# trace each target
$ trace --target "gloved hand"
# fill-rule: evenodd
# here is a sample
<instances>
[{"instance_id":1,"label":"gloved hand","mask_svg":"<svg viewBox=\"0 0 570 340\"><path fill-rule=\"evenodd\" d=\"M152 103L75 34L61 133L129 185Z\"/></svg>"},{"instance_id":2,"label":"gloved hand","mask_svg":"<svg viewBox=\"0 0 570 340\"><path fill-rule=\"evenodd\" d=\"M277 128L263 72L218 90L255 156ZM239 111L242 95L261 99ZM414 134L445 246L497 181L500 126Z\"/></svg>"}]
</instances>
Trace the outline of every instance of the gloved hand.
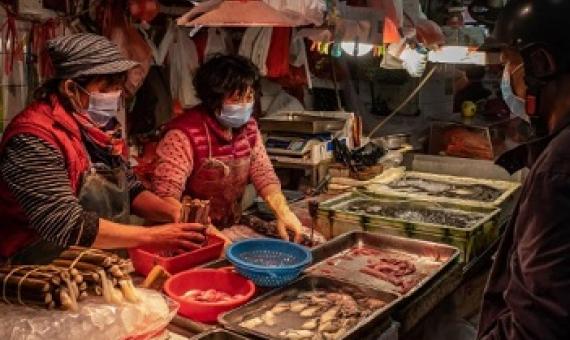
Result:
<instances>
[{"instance_id":1,"label":"gloved hand","mask_svg":"<svg viewBox=\"0 0 570 340\"><path fill-rule=\"evenodd\" d=\"M403 68L413 77L418 78L422 76L426 68L428 57L427 53L422 53L418 52L415 48L411 48L408 44L402 52L399 57L402 62Z\"/></svg>"},{"instance_id":2,"label":"gloved hand","mask_svg":"<svg viewBox=\"0 0 570 340\"><path fill-rule=\"evenodd\" d=\"M285 240L290 240L287 231L289 230L294 233L294 240L296 243L300 243L302 239L302 224L294 213L290 209L284 196L280 190L269 194L264 199L273 211L277 219L277 227L281 238Z\"/></svg>"}]
</instances>

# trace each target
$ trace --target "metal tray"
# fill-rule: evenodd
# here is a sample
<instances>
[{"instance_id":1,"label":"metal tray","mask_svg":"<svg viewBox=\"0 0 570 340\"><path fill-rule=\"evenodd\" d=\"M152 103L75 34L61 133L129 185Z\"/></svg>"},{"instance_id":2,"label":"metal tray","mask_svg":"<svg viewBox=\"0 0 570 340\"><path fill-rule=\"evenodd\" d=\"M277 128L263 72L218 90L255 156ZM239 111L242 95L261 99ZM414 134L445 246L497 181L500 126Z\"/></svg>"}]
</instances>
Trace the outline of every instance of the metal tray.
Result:
<instances>
[{"instance_id":1,"label":"metal tray","mask_svg":"<svg viewBox=\"0 0 570 340\"><path fill-rule=\"evenodd\" d=\"M379 326L385 328L390 325L389 314L399 299L397 295L377 290L367 287L360 287L344 281L320 276L304 276L286 287L274 290L256 299L245 305L219 316L218 321L226 328L246 335L264 339L284 339L276 335L265 333L240 326L240 323L252 317L260 316L281 301L287 293L295 290L304 291L311 291L317 289L329 289L333 288L344 289L349 289L358 291L371 298L376 298L388 303L385 306L377 310L367 317L362 319L340 339L359 339L378 330ZM279 328L288 329L295 326L288 324L288 319L278 321ZM279 330L273 330L272 334L278 334Z\"/></svg>"},{"instance_id":2,"label":"metal tray","mask_svg":"<svg viewBox=\"0 0 570 340\"><path fill-rule=\"evenodd\" d=\"M468 262L482 251L499 236L499 219L500 209L489 207L482 207L439 202L431 202L427 200L412 200L387 196L372 196L356 192L351 192L334 198L320 204L319 208L317 229L327 238L332 238L350 231L366 231L424 240L432 242L444 243L459 248L461 252L461 258L464 262ZM414 216L405 219L394 217L388 217L356 211L348 211L343 208L348 204L362 199L376 201L384 205L400 207L407 205L421 209L425 208L429 210L448 211L453 214L457 213L461 215L473 213L478 215L476 222L466 227L458 227L419 220L416 221Z\"/></svg>"},{"instance_id":3,"label":"metal tray","mask_svg":"<svg viewBox=\"0 0 570 340\"><path fill-rule=\"evenodd\" d=\"M448 203L488 208L495 207L506 208L521 185L517 182L453 176L413 171L407 171L403 168L394 168L386 171L382 174L371 180L371 184L364 188L365 192L371 194L378 194L383 196L402 197L410 199L427 200L434 202ZM406 192L399 189L390 187L390 184L405 178L430 181L442 184L464 186L466 187L478 185L490 187L501 192L497 198L491 201L485 201L468 198L454 197L449 197L421 192Z\"/></svg>"},{"instance_id":4,"label":"metal tray","mask_svg":"<svg viewBox=\"0 0 570 340\"><path fill-rule=\"evenodd\" d=\"M206 333L200 334L191 338L190 340L247 340L248 338L242 336L226 330L222 330L218 329L219 330L214 330Z\"/></svg>"},{"instance_id":5,"label":"metal tray","mask_svg":"<svg viewBox=\"0 0 570 340\"><path fill-rule=\"evenodd\" d=\"M340 278L350 283L393 292L399 294L389 287L393 286L381 280L359 272L359 268L349 266L339 270L333 270L327 275L319 271L326 266L328 269L327 261L342 252L351 248L364 246L381 250L394 251L410 255L411 258L416 258L421 261L414 263L419 270L425 270L427 275L402 296L409 296L413 294L443 272L447 271L454 263L458 262L460 251L454 247L442 244L425 241L359 231L353 231L341 235L318 247L313 250L313 265L306 270L306 272ZM426 259L425 263L434 262L439 262L440 266L436 269L422 265L422 258Z\"/></svg>"},{"instance_id":6,"label":"metal tray","mask_svg":"<svg viewBox=\"0 0 570 340\"><path fill-rule=\"evenodd\" d=\"M288 113L282 113L274 115L268 117L264 117L259 120L261 130L265 132L291 132L309 134L313 134L329 132L343 129L346 120L341 119L304 114L291 112Z\"/></svg>"}]
</instances>

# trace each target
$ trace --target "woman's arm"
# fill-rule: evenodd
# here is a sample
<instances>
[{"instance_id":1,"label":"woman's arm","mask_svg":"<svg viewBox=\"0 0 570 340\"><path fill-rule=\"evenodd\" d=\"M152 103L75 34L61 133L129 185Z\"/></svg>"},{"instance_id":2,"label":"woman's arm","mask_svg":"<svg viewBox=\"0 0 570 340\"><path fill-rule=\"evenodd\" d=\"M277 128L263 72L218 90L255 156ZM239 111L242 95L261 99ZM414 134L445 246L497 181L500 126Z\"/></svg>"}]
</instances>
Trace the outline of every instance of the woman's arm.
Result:
<instances>
[{"instance_id":1,"label":"woman's arm","mask_svg":"<svg viewBox=\"0 0 570 340\"><path fill-rule=\"evenodd\" d=\"M300 242L302 236L301 233L302 225L294 213L290 209L285 198L282 193L281 189L280 182L275 172L263 143L260 132L258 132L256 143L253 148L251 159L252 163L250 169L250 177L258 193L270 207L273 211L277 220L277 225L281 238L288 240L289 238L287 230L291 230L294 234L295 241Z\"/></svg>"},{"instance_id":2,"label":"woman's arm","mask_svg":"<svg viewBox=\"0 0 570 340\"><path fill-rule=\"evenodd\" d=\"M152 246L161 248L194 250L200 248L204 240L205 227L201 225L192 223L183 223L167 224L148 228L137 226L129 226L116 223L103 219L99 219L99 230L92 247L104 249L129 248L143 246Z\"/></svg>"},{"instance_id":3,"label":"woman's arm","mask_svg":"<svg viewBox=\"0 0 570 340\"><path fill-rule=\"evenodd\" d=\"M96 213L83 210L71 187L63 156L49 144L39 138L29 135L19 135L14 137L7 143L0 161L0 175L16 198L30 222L30 226L45 240L62 247L67 247L72 245L91 246L103 248L122 248L142 245L173 246L195 249L203 240L204 227L196 224L172 224L150 228L117 224L98 217Z\"/></svg>"},{"instance_id":4,"label":"woman's arm","mask_svg":"<svg viewBox=\"0 0 570 340\"><path fill-rule=\"evenodd\" d=\"M178 201L180 200L188 178L191 174L193 169L193 151L190 142L185 134L179 130L170 130L163 138L160 142L156 151L158 159L152 183L152 191L158 196L162 198L168 197Z\"/></svg>"},{"instance_id":5,"label":"woman's arm","mask_svg":"<svg viewBox=\"0 0 570 340\"><path fill-rule=\"evenodd\" d=\"M138 216L150 221L163 223L176 222L180 221L180 216L181 210L179 205L175 204L170 200L166 200L159 197L153 193L145 190L136 196L131 205L132 212Z\"/></svg>"}]
</instances>

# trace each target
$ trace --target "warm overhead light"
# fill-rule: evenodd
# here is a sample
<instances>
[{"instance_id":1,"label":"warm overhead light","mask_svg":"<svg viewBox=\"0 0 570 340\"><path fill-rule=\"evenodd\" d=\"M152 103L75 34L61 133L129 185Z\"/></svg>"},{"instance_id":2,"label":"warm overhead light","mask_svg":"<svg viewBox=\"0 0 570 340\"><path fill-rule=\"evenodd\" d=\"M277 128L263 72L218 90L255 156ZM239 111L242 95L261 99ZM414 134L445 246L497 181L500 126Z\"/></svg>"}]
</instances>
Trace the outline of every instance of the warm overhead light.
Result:
<instances>
[{"instance_id":1,"label":"warm overhead light","mask_svg":"<svg viewBox=\"0 0 570 340\"><path fill-rule=\"evenodd\" d=\"M354 57L355 51L355 46L356 44L357 51L356 56L359 57L367 54L371 52L373 48L372 44L365 43L347 42L341 42L340 45L343 51L349 55Z\"/></svg>"},{"instance_id":2,"label":"warm overhead light","mask_svg":"<svg viewBox=\"0 0 570 340\"><path fill-rule=\"evenodd\" d=\"M474 50L473 48L466 46L444 46L439 49L428 52L428 60L435 63L454 64L470 64L481 65L500 64L500 57L499 53L492 53Z\"/></svg>"}]
</instances>

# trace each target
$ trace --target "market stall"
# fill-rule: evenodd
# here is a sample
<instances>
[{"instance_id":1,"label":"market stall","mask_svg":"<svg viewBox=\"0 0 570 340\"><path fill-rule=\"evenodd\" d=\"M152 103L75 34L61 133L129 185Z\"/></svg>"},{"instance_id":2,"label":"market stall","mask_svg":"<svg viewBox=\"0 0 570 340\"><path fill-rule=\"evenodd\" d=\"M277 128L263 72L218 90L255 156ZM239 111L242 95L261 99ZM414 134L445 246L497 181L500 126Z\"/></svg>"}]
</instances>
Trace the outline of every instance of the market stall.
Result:
<instances>
[{"instance_id":1,"label":"market stall","mask_svg":"<svg viewBox=\"0 0 570 340\"><path fill-rule=\"evenodd\" d=\"M474 91L498 87L498 55L472 49L483 42L485 30L477 24L465 26L468 10L455 1L436 1L438 6L421 1L229 0L188 1L162 0L36 2L1 1L2 73L0 130L6 139L0 144L0 192L7 226L0 224L0 286L0 338L13 339L409 339L430 338L430 324L444 324L450 315L454 320L476 319L491 260L517 199L524 175L510 176L493 162L501 153L529 137L519 118L511 121L507 106L491 91ZM52 84L39 110L32 90ZM457 79L471 67L483 68L484 78ZM95 178L100 159L114 165ZM27 140L21 134L50 139L44 143ZM37 113L49 112L50 121L37 118ZM62 159L48 149L61 146ZM40 170L46 182L35 182ZM92 190L84 192L89 178ZM102 205L110 214L98 213Z\"/></svg>"}]
</instances>

